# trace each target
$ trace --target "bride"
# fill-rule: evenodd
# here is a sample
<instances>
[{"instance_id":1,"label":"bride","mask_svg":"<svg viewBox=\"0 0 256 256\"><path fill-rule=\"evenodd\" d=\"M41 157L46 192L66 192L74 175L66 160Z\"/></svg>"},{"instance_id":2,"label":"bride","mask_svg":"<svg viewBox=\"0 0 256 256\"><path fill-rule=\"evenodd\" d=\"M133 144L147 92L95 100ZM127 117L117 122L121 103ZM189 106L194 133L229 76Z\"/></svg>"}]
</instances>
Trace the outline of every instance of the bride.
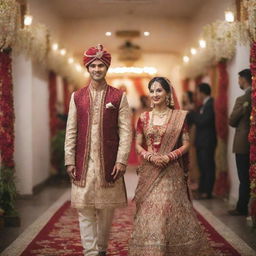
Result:
<instances>
[{"instance_id":1,"label":"bride","mask_svg":"<svg viewBox=\"0 0 256 256\"><path fill-rule=\"evenodd\" d=\"M167 79L162 77L155 77L150 81L148 86L153 106L153 111L142 113L137 123L136 138L136 151L144 159L138 169L139 179L138 185L135 193L136 211L134 222L134 229L131 236L128 255L133 256L211 256L217 255L210 246L194 212L192 204L189 197L186 179L187 177L187 155L189 144L188 132L185 124L185 120L187 112L180 110L174 90Z\"/></svg>"}]
</instances>

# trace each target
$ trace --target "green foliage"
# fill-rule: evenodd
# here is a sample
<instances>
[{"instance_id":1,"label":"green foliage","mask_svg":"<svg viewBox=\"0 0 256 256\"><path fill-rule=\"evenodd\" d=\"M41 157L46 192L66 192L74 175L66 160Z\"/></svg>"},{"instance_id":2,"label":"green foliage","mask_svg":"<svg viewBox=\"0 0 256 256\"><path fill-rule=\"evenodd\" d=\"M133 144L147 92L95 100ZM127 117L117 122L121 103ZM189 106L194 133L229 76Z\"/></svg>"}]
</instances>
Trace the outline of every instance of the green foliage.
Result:
<instances>
[{"instance_id":1,"label":"green foliage","mask_svg":"<svg viewBox=\"0 0 256 256\"><path fill-rule=\"evenodd\" d=\"M64 152L65 134L65 130L59 130L56 134L52 139L51 144L51 161L53 165L57 171L59 176L65 176L66 174L65 166L64 161Z\"/></svg>"},{"instance_id":2,"label":"green foliage","mask_svg":"<svg viewBox=\"0 0 256 256\"><path fill-rule=\"evenodd\" d=\"M4 211L4 215L7 216L17 216L17 213L15 209L15 202L17 194L16 187L14 181L14 168L13 168L2 166L0 169L0 206Z\"/></svg>"}]
</instances>

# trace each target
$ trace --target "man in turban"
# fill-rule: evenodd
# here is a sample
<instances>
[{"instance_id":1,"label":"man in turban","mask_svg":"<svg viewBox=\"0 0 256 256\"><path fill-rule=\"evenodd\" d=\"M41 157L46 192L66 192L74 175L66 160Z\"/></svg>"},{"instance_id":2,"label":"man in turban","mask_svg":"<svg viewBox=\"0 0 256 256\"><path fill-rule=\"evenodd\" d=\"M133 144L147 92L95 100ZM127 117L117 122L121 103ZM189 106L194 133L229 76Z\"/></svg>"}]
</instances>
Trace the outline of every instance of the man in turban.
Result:
<instances>
[{"instance_id":1,"label":"man in turban","mask_svg":"<svg viewBox=\"0 0 256 256\"><path fill-rule=\"evenodd\" d=\"M73 93L71 97L66 131L65 148L65 163L67 170L72 182L71 197L71 205L78 210L81 239L84 250L84 255L89 256L102 256L106 255L108 239L114 211L118 207L123 207L127 205L127 200L123 175L125 173L131 141L130 112L126 96L123 92L108 85L105 79L106 74L111 62L111 56L100 44L96 47L89 48L84 54L84 63L90 75L91 80L89 85Z\"/></svg>"}]
</instances>

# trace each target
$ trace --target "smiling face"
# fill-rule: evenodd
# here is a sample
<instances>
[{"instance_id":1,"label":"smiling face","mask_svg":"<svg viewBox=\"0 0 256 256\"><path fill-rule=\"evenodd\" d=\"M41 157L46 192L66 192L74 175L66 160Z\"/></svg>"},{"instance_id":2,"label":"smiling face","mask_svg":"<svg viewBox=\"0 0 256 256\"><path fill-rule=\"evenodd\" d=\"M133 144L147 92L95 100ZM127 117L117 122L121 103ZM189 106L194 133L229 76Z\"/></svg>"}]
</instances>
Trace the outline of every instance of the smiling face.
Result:
<instances>
[{"instance_id":1,"label":"smiling face","mask_svg":"<svg viewBox=\"0 0 256 256\"><path fill-rule=\"evenodd\" d=\"M90 75L91 79L98 82L104 80L107 72L107 68L105 64L99 60L94 60L88 67L88 71Z\"/></svg>"},{"instance_id":2,"label":"smiling face","mask_svg":"<svg viewBox=\"0 0 256 256\"><path fill-rule=\"evenodd\" d=\"M159 82L155 81L151 86L149 92L150 90L150 97L152 101L152 102L155 106L157 105L161 106L160 105L166 104L166 97L169 96L169 95Z\"/></svg>"}]
</instances>

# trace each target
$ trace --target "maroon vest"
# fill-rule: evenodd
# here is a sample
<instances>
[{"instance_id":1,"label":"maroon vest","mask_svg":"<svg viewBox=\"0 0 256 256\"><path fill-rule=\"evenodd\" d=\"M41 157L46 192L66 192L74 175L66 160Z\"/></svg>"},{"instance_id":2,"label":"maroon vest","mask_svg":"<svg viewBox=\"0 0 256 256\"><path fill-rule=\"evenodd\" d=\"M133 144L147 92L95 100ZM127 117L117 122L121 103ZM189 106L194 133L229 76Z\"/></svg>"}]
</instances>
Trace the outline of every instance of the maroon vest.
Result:
<instances>
[{"instance_id":1,"label":"maroon vest","mask_svg":"<svg viewBox=\"0 0 256 256\"><path fill-rule=\"evenodd\" d=\"M100 169L101 177L101 186L107 187L113 185L114 180L111 174L116 161L119 144L118 122L119 108L122 97L122 91L107 85L102 98L103 102L100 115L101 115L100 122L100 149L99 153L101 165ZM89 87L89 85L75 92L74 99L77 111L77 130L76 153L76 178L74 183L79 186L84 187L86 182L86 175L88 167L90 143L91 137L90 131L91 129L92 108L93 108ZM111 103L115 108L106 108L106 104Z\"/></svg>"}]
</instances>

